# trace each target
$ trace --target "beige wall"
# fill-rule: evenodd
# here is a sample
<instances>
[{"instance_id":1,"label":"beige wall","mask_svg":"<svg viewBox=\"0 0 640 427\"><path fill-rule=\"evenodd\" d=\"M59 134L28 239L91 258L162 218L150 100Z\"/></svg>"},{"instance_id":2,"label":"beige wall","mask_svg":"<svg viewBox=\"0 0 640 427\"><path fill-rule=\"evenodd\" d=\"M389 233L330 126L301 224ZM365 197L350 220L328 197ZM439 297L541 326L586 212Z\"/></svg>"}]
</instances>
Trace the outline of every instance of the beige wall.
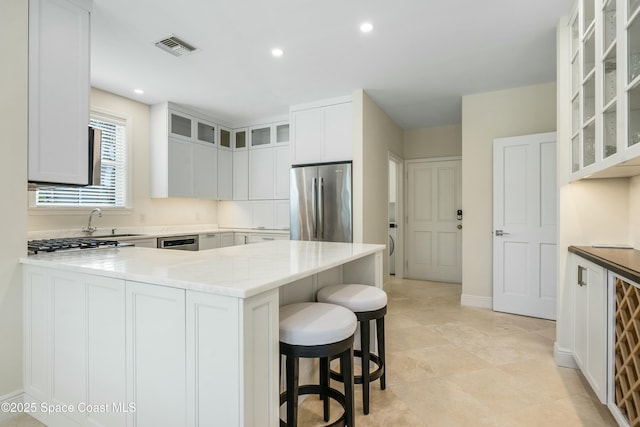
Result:
<instances>
[{"instance_id":1,"label":"beige wall","mask_svg":"<svg viewBox=\"0 0 640 427\"><path fill-rule=\"evenodd\" d=\"M402 146L402 129L368 96L364 90L357 90L352 93L354 121L353 148L353 212L354 242L388 244L388 169L389 151L399 157L403 159ZM384 273L388 274L388 257L385 250L384 263Z\"/></svg>"},{"instance_id":2,"label":"beige wall","mask_svg":"<svg viewBox=\"0 0 640 427\"><path fill-rule=\"evenodd\" d=\"M402 145L402 130L363 90L361 99L362 105L363 134L362 206L362 212L366 213L362 219L362 241L365 243L388 244L388 219L389 186L388 182L389 152L394 153L398 158L403 158ZM385 250L384 263L384 273L388 275L388 256Z\"/></svg>"},{"instance_id":3,"label":"beige wall","mask_svg":"<svg viewBox=\"0 0 640 427\"><path fill-rule=\"evenodd\" d=\"M487 93L464 96L462 100L462 174L464 219L463 242L463 299L489 302L492 295L492 154L493 140L497 138L554 131L556 127L556 83L543 84Z\"/></svg>"},{"instance_id":4,"label":"beige wall","mask_svg":"<svg viewBox=\"0 0 640 427\"><path fill-rule=\"evenodd\" d=\"M95 218L94 223L100 229L109 229L115 227L150 226L194 224L216 224L218 217L216 201L178 198L162 199L149 199L150 164L149 159L149 106L138 102L96 89L91 90L91 108L119 117L126 118L129 126L130 157L129 161L130 191L130 200L131 208L124 211L103 209L103 218ZM80 229L86 223L90 209L82 209L73 211L67 210L58 211L49 209L44 211L37 209L29 209L28 230Z\"/></svg>"},{"instance_id":5,"label":"beige wall","mask_svg":"<svg viewBox=\"0 0 640 427\"><path fill-rule=\"evenodd\" d=\"M405 160L425 158L444 157L461 156L462 152L462 127L459 123L455 125L439 126L437 127L405 130L403 134L403 156Z\"/></svg>"},{"instance_id":6,"label":"beige wall","mask_svg":"<svg viewBox=\"0 0 640 427\"><path fill-rule=\"evenodd\" d=\"M0 247L0 401L10 393L22 390L22 286L21 271L18 259L26 254L26 225L27 139L27 80L28 2L21 0L5 0L0 3L0 34L4 40L12 40L4 48L7 60L3 61L0 84L0 132L2 139L0 146L0 193L3 200L0 228L4 243ZM0 413L0 419L6 414Z\"/></svg>"}]
</instances>

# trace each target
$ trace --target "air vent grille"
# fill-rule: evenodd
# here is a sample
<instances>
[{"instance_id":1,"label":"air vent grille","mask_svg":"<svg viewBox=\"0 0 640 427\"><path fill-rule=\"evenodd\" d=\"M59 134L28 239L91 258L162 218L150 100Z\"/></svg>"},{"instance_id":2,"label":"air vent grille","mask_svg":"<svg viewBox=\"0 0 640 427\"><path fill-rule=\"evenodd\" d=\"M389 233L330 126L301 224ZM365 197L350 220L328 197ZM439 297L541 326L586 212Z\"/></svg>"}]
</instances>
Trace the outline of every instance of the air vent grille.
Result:
<instances>
[{"instance_id":1,"label":"air vent grille","mask_svg":"<svg viewBox=\"0 0 640 427\"><path fill-rule=\"evenodd\" d=\"M197 50L197 48L190 44L182 40L175 36L171 35L155 43L156 46L169 53L173 55L178 57L186 55L191 53Z\"/></svg>"}]
</instances>

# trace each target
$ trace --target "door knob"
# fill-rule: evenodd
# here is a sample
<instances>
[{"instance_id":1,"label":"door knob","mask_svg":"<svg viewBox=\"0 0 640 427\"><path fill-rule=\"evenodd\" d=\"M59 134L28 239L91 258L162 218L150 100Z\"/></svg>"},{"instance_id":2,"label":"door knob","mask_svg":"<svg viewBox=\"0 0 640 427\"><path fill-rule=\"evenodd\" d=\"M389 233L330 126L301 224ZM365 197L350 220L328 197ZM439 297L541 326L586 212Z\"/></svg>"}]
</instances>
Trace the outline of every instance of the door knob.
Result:
<instances>
[{"instance_id":1,"label":"door knob","mask_svg":"<svg viewBox=\"0 0 640 427\"><path fill-rule=\"evenodd\" d=\"M505 232L502 230L495 230L495 235L497 236L501 236L508 235L511 233Z\"/></svg>"},{"instance_id":2,"label":"door knob","mask_svg":"<svg viewBox=\"0 0 640 427\"><path fill-rule=\"evenodd\" d=\"M462 229L462 225L460 224L458 224L457 227L458 229Z\"/></svg>"}]
</instances>

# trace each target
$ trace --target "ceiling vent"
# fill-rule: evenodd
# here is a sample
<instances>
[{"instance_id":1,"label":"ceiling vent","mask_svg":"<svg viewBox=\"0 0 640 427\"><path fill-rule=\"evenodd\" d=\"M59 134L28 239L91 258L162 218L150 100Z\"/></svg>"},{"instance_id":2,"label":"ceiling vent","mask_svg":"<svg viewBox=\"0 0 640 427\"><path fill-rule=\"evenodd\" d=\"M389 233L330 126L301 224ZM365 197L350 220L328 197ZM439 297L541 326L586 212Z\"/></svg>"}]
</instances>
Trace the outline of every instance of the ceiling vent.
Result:
<instances>
[{"instance_id":1,"label":"ceiling vent","mask_svg":"<svg viewBox=\"0 0 640 427\"><path fill-rule=\"evenodd\" d=\"M156 46L169 53L173 55L178 57L186 55L191 53L197 50L197 48L173 35L172 35L155 43Z\"/></svg>"}]
</instances>

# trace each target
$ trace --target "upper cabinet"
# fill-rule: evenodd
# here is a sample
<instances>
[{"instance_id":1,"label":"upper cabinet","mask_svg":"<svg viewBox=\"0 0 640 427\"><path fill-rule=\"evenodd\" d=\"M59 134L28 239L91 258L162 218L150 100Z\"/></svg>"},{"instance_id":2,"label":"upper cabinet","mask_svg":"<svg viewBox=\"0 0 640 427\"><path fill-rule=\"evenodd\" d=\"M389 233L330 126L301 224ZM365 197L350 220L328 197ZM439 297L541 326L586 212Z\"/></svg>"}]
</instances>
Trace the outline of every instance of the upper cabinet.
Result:
<instances>
[{"instance_id":1,"label":"upper cabinet","mask_svg":"<svg viewBox=\"0 0 640 427\"><path fill-rule=\"evenodd\" d=\"M34 182L87 185L89 181L88 164L89 148L88 139L89 107L90 21L91 1L81 0L29 0L29 139L28 180Z\"/></svg>"},{"instance_id":2,"label":"upper cabinet","mask_svg":"<svg viewBox=\"0 0 640 427\"><path fill-rule=\"evenodd\" d=\"M571 179L633 176L640 174L640 11L638 0L578 0L569 23L569 49L571 120Z\"/></svg>"},{"instance_id":3,"label":"upper cabinet","mask_svg":"<svg viewBox=\"0 0 640 427\"><path fill-rule=\"evenodd\" d=\"M150 145L151 155L151 197L188 197L212 199L231 199L231 164L227 155L220 156L222 161L226 161L222 168L219 167L219 151L230 150L231 132L229 128L220 127L214 121L173 103L162 103L151 107ZM219 147L219 141L224 140L226 147Z\"/></svg>"},{"instance_id":4,"label":"upper cabinet","mask_svg":"<svg viewBox=\"0 0 640 427\"><path fill-rule=\"evenodd\" d=\"M290 108L290 119L292 135L291 142L291 161L293 165L353 160L353 140L352 136L353 120L351 97L342 97L315 103L295 106Z\"/></svg>"}]
</instances>

